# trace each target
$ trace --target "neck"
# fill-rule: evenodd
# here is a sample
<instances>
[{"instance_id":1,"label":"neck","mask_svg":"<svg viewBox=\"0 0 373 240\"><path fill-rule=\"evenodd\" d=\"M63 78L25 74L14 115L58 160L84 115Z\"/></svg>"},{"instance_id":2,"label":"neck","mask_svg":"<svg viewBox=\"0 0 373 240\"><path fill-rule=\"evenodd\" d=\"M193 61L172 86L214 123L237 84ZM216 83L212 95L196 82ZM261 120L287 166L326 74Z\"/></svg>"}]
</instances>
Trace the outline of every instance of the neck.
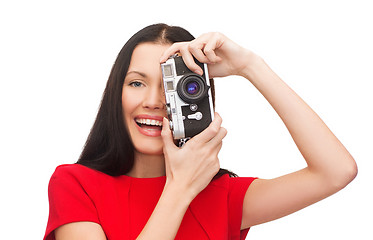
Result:
<instances>
[{"instance_id":1,"label":"neck","mask_svg":"<svg viewBox=\"0 0 373 240\"><path fill-rule=\"evenodd\" d=\"M134 165L132 169L126 174L129 176L139 178L151 178L163 176L165 175L165 164L164 155L149 155L145 154L135 151L134 161Z\"/></svg>"}]
</instances>

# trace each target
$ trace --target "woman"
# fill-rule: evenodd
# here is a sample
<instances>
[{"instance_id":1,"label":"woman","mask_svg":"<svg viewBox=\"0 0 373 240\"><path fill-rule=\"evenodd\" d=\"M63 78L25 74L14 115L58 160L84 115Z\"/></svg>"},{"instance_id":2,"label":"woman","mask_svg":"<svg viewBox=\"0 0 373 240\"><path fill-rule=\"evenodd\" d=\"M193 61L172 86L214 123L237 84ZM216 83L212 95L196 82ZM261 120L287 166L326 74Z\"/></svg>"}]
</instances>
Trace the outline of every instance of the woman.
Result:
<instances>
[{"instance_id":1,"label":"woman","mask_svg":"<svg viewBox=\"0 0 373 240\"><path fill-rule=\"evenodd\" d=\"M50 214L45 239L89 239L93 240L112 239L244 239L249 227L285 216L320 200L340 190L353 180L357 173L357 167L353 158L312 109L271 70L262 59L252 52L239 46L220 33L207 33L195 39L185 29L159 24L143 28L127 42L119 54L111 72L98 114L78 164L58 166L49 184ZM165 103L162 91L160 63L164 62L174 53L179 53L190 70L198 74L202 71L193 58L208 64L210 78L238 75L248 79L270 103L285 124L307 163L307 168L273 179L235 178L234 174L220 168L218 156L226 130L221 127L222 118L217 114L208 128L190 140L181 149L175 146L166 116Z\"/></svg>"}]
</instances>

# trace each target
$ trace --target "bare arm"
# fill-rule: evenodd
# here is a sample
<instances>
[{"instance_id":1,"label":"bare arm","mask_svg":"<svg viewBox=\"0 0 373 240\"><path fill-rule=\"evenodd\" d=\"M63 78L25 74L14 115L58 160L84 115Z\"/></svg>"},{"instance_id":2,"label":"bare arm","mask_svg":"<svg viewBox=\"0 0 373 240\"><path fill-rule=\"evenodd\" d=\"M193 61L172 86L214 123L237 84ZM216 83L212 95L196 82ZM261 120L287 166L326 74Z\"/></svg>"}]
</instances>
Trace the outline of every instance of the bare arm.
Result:
<instances>
[{"instance_id":1,"label":"bare arm","mask_svg":"<svg viewBox=\"0 0 373 240\"><path fill-rule=\"evenodd\" d=\"M152 214L144 228L140 234L137 239L174 239L180 226L181 222L188 207L192 199L183 192L178 186L170 184L166 184L163 192Z\"/></svg>"},{"instance_id":2,"label":"bare arm","mask_svg":"<svg viewBox=\"0 0 373 240\"><path fill-rule=\"evenodd\" d=\"M283 121L297 146L304 158L307 164L306 168L290 174L269 180L264 180L260 179L253 182L245 197L243 215L242 228L245 228L282 217L303 208L324 198L340 190L353 180L357 173L357 167L353 158L341 143L312 109L266 65L263 60L256 56L252 56L254 59L249 67L243 70L242 75L251 81L253 85L257 88L273 107Z\"/></svg>"},{"instance_id":3,"label":"bare arm","mask_svg":"<svg viewBox=\"0 0 373 240\"><path fill-rule=\"evenodd\" d=\"M56 240L106 240L106 237L102 228L99 224L92 222L75 222L73 223L65 224L58 228L54 231L55 237Z\"/></svg>"}]
</instances>

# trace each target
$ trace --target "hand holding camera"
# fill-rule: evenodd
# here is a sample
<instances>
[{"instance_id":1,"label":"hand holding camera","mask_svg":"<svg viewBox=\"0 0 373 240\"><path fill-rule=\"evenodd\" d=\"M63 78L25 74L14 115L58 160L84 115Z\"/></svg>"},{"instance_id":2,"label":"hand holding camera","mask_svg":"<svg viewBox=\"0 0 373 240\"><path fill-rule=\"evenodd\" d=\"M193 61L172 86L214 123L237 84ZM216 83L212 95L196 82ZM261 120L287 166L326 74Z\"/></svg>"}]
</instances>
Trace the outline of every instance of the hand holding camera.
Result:
<instances>
[{"instance_id":1,"label":"hand holding camera","mask_svg":"<svg viewBox=\"0 0 373 240\"><path fill-rule=\"evenodd\" d=\"M202 75L202 69L194 60L194 58L200 62L208 64L209 76L210 78L219 77L224 77L232 75L238 75L243 76L245 71L255 62L261 58L251 51L240 46L221 33L212 32L204 34L190 42L184 42L174 43L169 49L165 51L160 60L161 63L165 62L168 58L176 53L180 53L187 67L193 72Z\"/></svg>"},{"instance_id":2,"label":"hand holding camera","mask_svg":"<svg viewBox=\"0 0 373 240\"><path fill-rule=\"evenodd\" d=\"M174 139L181 140L188 139L199 133L208 126L213 119L213 106L211 97L210 82L209 78L218 77L223 77L231 75L245 75L252 64L260 58L250 51L238 45L220 33L207 33L190 42L183 42L175 43L165 51L160 60L162 64L162 74L168 114L170 121L170 126L173 131ZM174 55L178 53L182 56Z\"/></svg>"},{"instance_id":3,"label":"hand holding camera","mask_svg":"<svg viewBox=\"0 0 373 240\"><path fill-rule=\"evenodd\" d=\"M222 139L226 136L227 132L225 128L221 127L222 119L216 112L214 118L214 119L210 125L202 132L189 140L183 148L178 148L175 144L170 130L167 126L168 124L168 120L164 118L162 131L163 147L163 151L165 158L167 185L173 185L182 190L183 194L191 200L210 183L211 180L220 169L218 154L222 146Z\"/></svg>"}]
</instances>

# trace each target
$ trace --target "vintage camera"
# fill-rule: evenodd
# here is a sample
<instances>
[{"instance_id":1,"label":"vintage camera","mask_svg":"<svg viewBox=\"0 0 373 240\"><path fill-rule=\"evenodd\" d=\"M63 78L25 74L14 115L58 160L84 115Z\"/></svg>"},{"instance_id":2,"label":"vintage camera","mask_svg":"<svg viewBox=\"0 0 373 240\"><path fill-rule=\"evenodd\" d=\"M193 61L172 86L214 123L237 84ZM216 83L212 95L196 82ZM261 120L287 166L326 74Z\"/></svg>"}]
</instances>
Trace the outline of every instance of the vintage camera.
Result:
<instances>
[{"instance_id":1,"label":"vintage camera","mask_svg":"<svg viewBox=\"0 0 373 240\"><path fill-rule=\"evenodd\" d=\"M214 118L214 113L209 79L207 65L199 62L194 58L195 62L203 69L203 76L199 75L189 70L183 61L181 56L174 55L168 59L165 63L161 64L162 70L164 88L167 110L174 139L179 139L184 140L193 137L207 128Z\"/></svg>"}]
</instances>

